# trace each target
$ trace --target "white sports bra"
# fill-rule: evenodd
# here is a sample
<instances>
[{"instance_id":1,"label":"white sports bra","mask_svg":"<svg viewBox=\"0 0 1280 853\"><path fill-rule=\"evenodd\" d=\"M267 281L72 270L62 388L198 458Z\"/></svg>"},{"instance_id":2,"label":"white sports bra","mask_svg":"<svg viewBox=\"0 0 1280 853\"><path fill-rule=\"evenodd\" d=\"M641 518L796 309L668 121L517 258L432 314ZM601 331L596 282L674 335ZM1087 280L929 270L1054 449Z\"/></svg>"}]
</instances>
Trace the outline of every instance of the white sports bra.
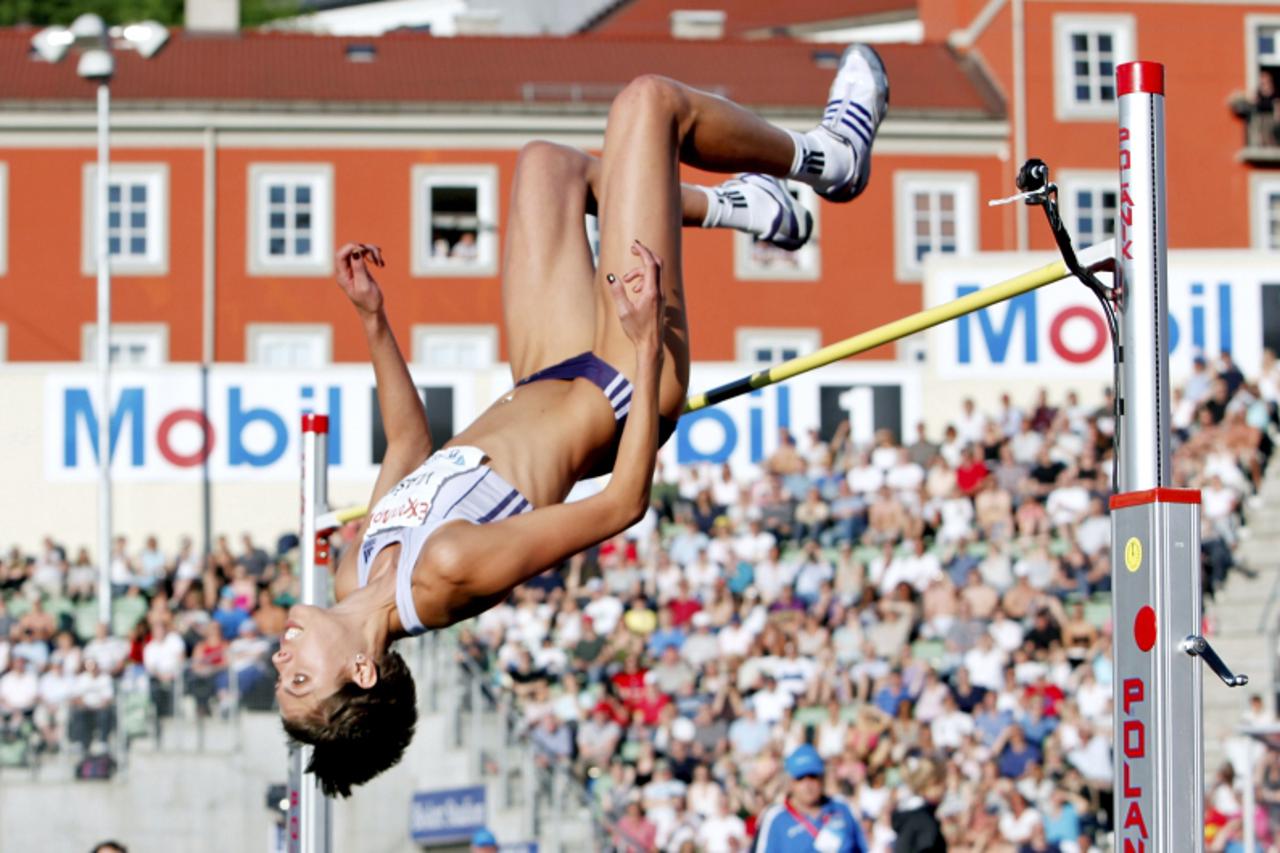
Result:
<instances>
[{"instance_id":1,"label":"white sports bra","mask_svg":"<svg viewBox=\"0 0 1280 853\"><path fill-rule=\"evenodd\" d=\"M384 548L397 544L401 546L396 568L396 603L402 626L413 636L426 630L417 613L412 596L412 574L418 558L428 538L446 521L463 520L476 524L485 524L529 511L533 506L518 491L484 463L487 456L478 447L452 446L433 453L412 473L399 482L374 506L358 557L358 587L366 587L373 560Z\"/></svg>"}]
</instances>

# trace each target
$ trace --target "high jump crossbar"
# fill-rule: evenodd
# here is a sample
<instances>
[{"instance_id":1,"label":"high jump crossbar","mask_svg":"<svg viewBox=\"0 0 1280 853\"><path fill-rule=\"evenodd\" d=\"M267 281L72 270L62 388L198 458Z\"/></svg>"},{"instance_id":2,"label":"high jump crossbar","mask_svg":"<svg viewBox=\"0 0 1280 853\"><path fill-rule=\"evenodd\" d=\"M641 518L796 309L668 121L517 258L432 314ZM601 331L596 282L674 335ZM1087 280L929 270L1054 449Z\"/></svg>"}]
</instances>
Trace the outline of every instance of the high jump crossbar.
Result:
<instances>
[{"instance_id":1,"label":"high jump crossbar","mask_svg":"<svg viewBox=\"0 0 1280 853\"><path fill-rule=\"evenodd\" d=\"M1059 260L940 305L885 324L820 349L810 354L792 359L689 398L683 410L687 413L718 404L730 399L898 340L1069 277L1071 273L1064 260ZM1109 269L1114 260L1114 241L1108 240L1080 253L1081 263L1089 270Z\"/></svg>"}]
</instances>

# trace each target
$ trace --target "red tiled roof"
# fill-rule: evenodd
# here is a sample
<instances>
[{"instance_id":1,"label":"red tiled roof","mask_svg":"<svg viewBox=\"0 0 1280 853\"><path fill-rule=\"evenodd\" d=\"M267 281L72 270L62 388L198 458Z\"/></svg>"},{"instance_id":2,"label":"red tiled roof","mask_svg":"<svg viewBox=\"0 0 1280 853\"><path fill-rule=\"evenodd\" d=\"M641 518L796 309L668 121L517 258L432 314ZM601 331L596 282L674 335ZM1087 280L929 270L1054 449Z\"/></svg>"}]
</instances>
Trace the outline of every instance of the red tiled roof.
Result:
<instances>
[{"instance_id":1,"label":"red tiled roof","mask_svg":"<svg viewBox=\"0 0 1280 853\"><path fill-rule=\"evenodd\" d=\"M725 31L731 37L773 28L849 20L917 11L918 0L622 0L590 25L591 31L603 33L652 36L669 35L671 12L678 10L721 10L726 12Z\"/></svg>"},{"instance_id":2,"label":"red tiled roof","mask_svg":"<svg viewBox=\"0 0 1280 853\"><path fill-rule=\"evenodd\" d=\"M783 40L755 41L685 41L586 36L563 38L435 38L421 33L398 33L374 39L250 32L224 37L197 36L175 31L169 43L149 61L127 51L118 52L112 92L116 101L253 102L351 106L356 103L391 105L468 104L553 105L573 100L604 103L629 80L642 73L662 73L760 108L821 108L830 77L829 62L841 48ZM910 112L944 112L985 116L1002 115L1002 108L980 77L941 44L879 46L892 80L893 107ZM93 87L76 76L73 56L53 66L30 57L29 41L34 29L0 29L0 102L90 100ZM375 45L376 57L370 62L350 62L345 55L351 45Z\"/></svg>"}]
</instances>

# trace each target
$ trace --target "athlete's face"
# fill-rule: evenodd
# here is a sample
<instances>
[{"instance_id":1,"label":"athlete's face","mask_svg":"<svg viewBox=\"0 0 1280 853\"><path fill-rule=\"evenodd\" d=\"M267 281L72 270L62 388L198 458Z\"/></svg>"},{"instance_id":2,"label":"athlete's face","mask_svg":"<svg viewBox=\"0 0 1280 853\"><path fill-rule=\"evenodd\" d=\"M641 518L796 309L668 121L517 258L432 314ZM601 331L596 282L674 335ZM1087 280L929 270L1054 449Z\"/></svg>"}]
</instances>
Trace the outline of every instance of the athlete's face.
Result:
<instances>
[{"instance_id":1,"label":"athlete's face","mask_svg":"<svg viewBox=\"0 0 1280 853\"><path fill-rule=\"evenodd\" d=\"M359 651L359 637L349 630L339 618L324 609L307 605L296 605L290 609L279 650L271 657L279 675L276 687L276 697L283 717L290 720L301 718L315 711L323 700L335 692L352 677L352 666Z\"/></svg>"}]
</instances>

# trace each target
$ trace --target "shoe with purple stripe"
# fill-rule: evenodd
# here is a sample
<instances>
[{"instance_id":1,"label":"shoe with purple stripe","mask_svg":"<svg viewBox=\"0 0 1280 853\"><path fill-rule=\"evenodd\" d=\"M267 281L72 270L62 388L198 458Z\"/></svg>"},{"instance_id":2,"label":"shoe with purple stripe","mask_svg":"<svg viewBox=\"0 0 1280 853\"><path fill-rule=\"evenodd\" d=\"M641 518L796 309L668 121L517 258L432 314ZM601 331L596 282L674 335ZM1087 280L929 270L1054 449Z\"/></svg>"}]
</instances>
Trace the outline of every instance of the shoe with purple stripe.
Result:
<instances>
[{"instance_id":1,"label":"shoe with purple stripe","mask_svg":"<svg viewBox=\"0 0 1280 853\"><path fill-rule=\"evenodd\" d=\"M877 52L869 45L853 44L844 51L834 80L830 88L829 99L820 127L851 148L853 157L851 173L846 180L818 193L830 201L847 202L860 194L868 182L870 173L871 149L880 124L887 110L889 99L889 84L884 64Z\"/></svg>"}]
</instances>

